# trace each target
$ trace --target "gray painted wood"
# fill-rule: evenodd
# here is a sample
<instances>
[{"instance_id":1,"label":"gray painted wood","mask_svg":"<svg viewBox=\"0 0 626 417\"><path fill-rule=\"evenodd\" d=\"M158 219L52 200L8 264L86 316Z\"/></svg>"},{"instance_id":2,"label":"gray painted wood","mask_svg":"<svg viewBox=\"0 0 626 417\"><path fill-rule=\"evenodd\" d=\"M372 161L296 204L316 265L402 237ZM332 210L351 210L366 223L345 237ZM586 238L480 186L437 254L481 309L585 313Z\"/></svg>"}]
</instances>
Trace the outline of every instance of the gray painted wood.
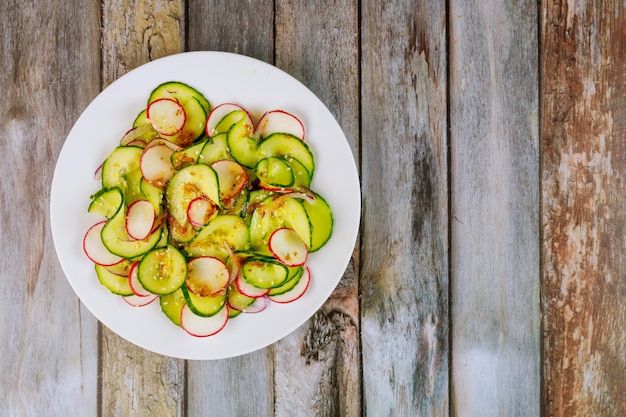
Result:
<instances>
[{"instance_id":1,"label":"gray painted wood","mask_svg":"<svg viewBox=\"0 0 626 417\"><path fill-rule=\"evenodd\" d=\"M409 415L448 416L448 206L446 107L446 24L445 1L362 1L361 41L362 175L363 199L361 259L361 324L364 409L368 415L383 416Z\"/></svg>"},{"instance_id":2,"label":"gray painted wood","mask_svg":"<svg viewBox=\"0 0 626 417\"><path fill-rule=\"evenodd\" d=\"M451 217L451 287L452 381L453 415L471 416L540 415L540 357L539 260L538 95L536 3L529 1L510 3L453 0L450 4L450 87Z\"/></svg>"},{"instance_id":3,"label":"gray painted wood","mask_svg":"<svg viewBox=\"0 0 626 417\"><path fill-rule=\"evenodd\" d=\"M101 325L100 350L100 416L142 416L147 415L182 416L185 408L185 361L152 353L128 342ZM102 73L103 88L127 72L151 60L175 53L181 52L184 26L181 22L183 15L183 1L162 2L155 0L104 0L102 11Z\"/></svg>"},{"instance_id":4,"label":"gray painted wood","mask_svg":"<svg viewBox=\"0 0 626 417\"><path fill-rule=\"evenodd\" d=\"M273 351L271 347L239 357L217 361L190 361L188 365L188 375L187 384L188 390L187 405L190 416L217 415L232 417L255 415L264 416L274 415L273 362ZM188 5L188 36L187 45L189 50L214 50L240 53L271 63L273 59L273 1L234 2L221 0L213 2L197 1L190 1Z\"/></svg>"},{"instance_id":5,"label":"gray painted wood","mask_svg":"<svg viewBox=\"0 0 626 417\"><path fill-rule=\"evenodd\" d=\"M361 416L360 356L359 352L358 255L357 251L336 290L319 312L299 329L275 345L274 353L276 416ZM359 93L358 30L358 3L351 1L329 0L312 3L304 2L276 1L276 32L275 49L276 65L299 80L308 87L324 102L341 126L357 159L359 146Z\"/></svg>"},{"instance_id":6,"label":"gray painted wood","mask_svg":"<svg viewBox=\"0 0 626 417\"><path fill-rule=\"evenodd\" d=\"M78 409L89 410L95 415L97 396L97 323L71 290L57 260L50 230L49 207L50 187L57 156L74 121L99 91L99 9L96 4L81 6L76 0L59 3L10 1L4 3L0 15L0 84L4 93L0 105L0 144L4 161L0 166L0 231L0 287L5 300L0 305L0 374L0 414L10 416L71 415Z\"/></svg>"}]
</instances>

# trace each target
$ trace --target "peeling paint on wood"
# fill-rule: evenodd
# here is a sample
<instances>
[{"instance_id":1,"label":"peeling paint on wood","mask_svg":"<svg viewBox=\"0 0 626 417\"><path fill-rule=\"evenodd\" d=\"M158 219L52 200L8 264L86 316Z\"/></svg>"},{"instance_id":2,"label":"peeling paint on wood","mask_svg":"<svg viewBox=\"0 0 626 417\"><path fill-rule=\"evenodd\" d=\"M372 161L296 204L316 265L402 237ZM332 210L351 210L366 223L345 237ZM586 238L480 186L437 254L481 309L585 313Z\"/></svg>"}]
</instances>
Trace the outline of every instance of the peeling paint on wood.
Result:
<instances>
[{"instance_id":1,"label":"peeling paint on wood","mask_svg":"<svg viewBox=\"0 0 626 417\"><path fill-rule=\"evenodd\" d=\"M562 417L623 415L626 410L626 285L624 266L626 259L626 201L624 172L626 165L624 137L626 133L626 8L621 2L603 1L598 4L572 1L551 1L546 4L541 21L544 52L541 64L542 78L542 193L544 348L544 386L543 399L546 416Z\"/></svg>"}]
</instances>

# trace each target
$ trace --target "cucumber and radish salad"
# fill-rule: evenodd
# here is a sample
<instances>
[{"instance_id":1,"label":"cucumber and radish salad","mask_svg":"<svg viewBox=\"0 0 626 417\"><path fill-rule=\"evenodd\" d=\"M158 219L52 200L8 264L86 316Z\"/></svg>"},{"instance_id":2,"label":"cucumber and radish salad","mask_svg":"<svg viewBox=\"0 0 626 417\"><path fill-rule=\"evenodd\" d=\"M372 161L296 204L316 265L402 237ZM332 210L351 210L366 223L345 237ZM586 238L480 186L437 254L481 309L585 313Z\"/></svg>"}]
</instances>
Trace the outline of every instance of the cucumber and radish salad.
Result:
<instances>
[{"instance_id":1,"label":"cucumber and radish salad","mask_svg":"<svg viewBox=\"0 0 626 417\"><path fill-rule=\"evenodd\" d=\"M146 106L134 119L118 145L96 170L96 179L102 182L100 190L91 196L88 212L101 217L85 232L82 249L95 266L96 277L103 286L132 306L139 307L158 302L165 317L194 337L208 337L221 331L229 321L242 313L260 313L272 303L292 303L304 295L311 281L311 272L307 264L308 255L324 246L333 232L333 214L325 198L310 188L315 169L314 156L305 138L305 126L296 116L284 110L269 110L256 121L242 105L226 103L213 107L201 92L184 83L171 80L158 86L149 94Z\"/></svg>"}]
</instances>

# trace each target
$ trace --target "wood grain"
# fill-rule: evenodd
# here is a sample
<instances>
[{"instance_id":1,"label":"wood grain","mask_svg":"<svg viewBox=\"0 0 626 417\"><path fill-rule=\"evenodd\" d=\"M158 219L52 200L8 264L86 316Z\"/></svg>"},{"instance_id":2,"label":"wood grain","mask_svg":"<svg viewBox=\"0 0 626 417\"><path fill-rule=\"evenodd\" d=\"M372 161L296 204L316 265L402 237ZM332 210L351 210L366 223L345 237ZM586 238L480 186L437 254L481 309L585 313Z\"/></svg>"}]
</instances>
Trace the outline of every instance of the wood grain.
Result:
<instances>
[{"instance_id":1,"label":"wood grain","mask_svg":"<svg viewBox=\"0 0 626 417\"><path fill-rule=\"evenodd\" d=\"M68 1L57 4L49 2L25 2L12 0L3 3L0 15L0 84L4 93L0 105L0 145L4 160L0 167L0 231L0 285L4 299L0 306L1 339L0 372L0 414L10 416L70 415L78 409L95 410L97 378L97 323L71 290L57 260L50 231L49 207L50 187L57 157L73 122L99 91L99 10L96 4L80 5L78 1Z\"/></svg>"},{"instance_id":2,"label":"wood grain","mask_svg":"<svg viewBox=\"0 0 626 417\"><path fill-rule=\"evenodd\" d=\"M218 415L226 417L234 417L255 415L264 416L274 416L273 348L267 348L240 357L217 361L189 361L188 366L188 394L187 401L189 415ZM272 1L265 0L245 2L235 2L224 0L210 2L190 0L188 4L188 29L187 46L189 50L214 50L241 53L271 63L273 59L273 22L274 10Z\"/></svg>"},{"instance_id":3,"label":"wood grain","mask_svg":"<svg viewBox=\"0 0 626 417\"><path fill-rule=\"evenodd\" d=\"M297 331L275 344L274 368L275 416L361 416L358 284L358 251L355 251L348 270L331 297L314 317ZM299 80L316 94L335 116L347 137L354 154L358 159L359 139L359 102L358 45L358 3L347 0L326 0L313 3L304 1L277 1L275 15L276 33L275 46L276 65Z\"/></svg>"},{"instance_id":4,"label":"wood grain","mask_svg":"<svg viewBox=\"0 0 626 417\"><path fill-rule=\"evenodd\" d=\"M596 4L571 1L547 1L541 17L542 44L541 79L542 201L544 343L545 349L543 402L546 416L617 416L626 413L626 309L625 250L626 200L624 171L626 167L626 49L626 6L621 2L601 1Z\"/></svg>"},{"instance_id":5,"label":"wood grain","mask_svg":"<svg viewBox=\"0 0 626 417\"><path fill-rule=\"evenodd\" d=\"M152 415L167 416L184 415L185 405L185 361L166 357L149 352L126 341L101 325L100 349L100 412L102 416L135 416ZM104 0L102 11L102 54L103 88L130 70L148 61L181 51L183 43L183 10L182 1L137 0Z\"/></svg>"},{"instance_id":6,"label":"wood grain","mask_svg":"<svg viewBox=\"0 0 626 417\"><path fill-rule=\"evenodd\" d=\"M409 415L432 416L448 416L448 213L446 105L446 14L444 1L387 1L365 0L361 6L361 22L362 178L363 198L361 264L361 324L364 409L368 415L383 416Z\"/></svg>"},{"instance_id":7,"label":"wood grain","mask_svg":"<svg viewBox=\"0 0 626 417\"><path fill-rule=\"evenodd\" d=\"M460 416L539 416L540 390L539 228L538 211L539 203L538 96L536 3L532 1L510 2L453 0L450 4L450 58L451 256L452 414Z\"/></svg>"}]
</instances>

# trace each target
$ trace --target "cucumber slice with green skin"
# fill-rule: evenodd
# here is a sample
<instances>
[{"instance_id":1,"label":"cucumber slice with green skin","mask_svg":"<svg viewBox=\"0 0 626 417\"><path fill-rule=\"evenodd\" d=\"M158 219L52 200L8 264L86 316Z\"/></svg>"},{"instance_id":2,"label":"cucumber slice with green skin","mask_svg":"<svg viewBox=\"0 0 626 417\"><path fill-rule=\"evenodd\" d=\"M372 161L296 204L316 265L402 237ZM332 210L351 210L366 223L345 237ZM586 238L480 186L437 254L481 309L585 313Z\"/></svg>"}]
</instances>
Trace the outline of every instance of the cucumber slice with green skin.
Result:
<instances>
[{"instance_id":1,"label":"cucumber slice with green skin","mask_svg":"<svg viewBox=\"0 0 626 417\"><path fill-rule=\"evenodd\" d=\"M120 141L120 145L123 146L130 145L130 144L142 142L144 145L149 142L153 139L159 137L158 132L148 123L146 118L146 122L147 123L132 127L129 131L127 131Z\"/></svg>"},{"instance_id":2,"label":"cucumber slice with green skin","mask_svg":"<svg viewBox=\"0 0 626 417\"><path fill-rule=\"evenodd\" d=\"M183 148L172 153L170 159L172 166L177 170L179 170L186 166L192 165L197 163L202 150L208 140L203 140L185 148Z\"/></svg>"},{"instance_id":3,"label":"cucumber slice with green skin","mask_svg":"<svg viewBox=\"0 0 626 417\"><path fill-rule=\"evenodd\" d=\"M206 125L206 133L207 137L212 137L218 134L227 132L233 122L241 119L240 115L230 119L230 123L226 117L230 114L237 111L243 112L249 124L253 125L252 119L247 111L242 107L233 103L224 103L215 107L209 114Z\"/></svg>"},{"instance_id":4,"label":"cucumber slice with green skin","mask_svg":"<svg viewBox=\"0 0 626 417\"><path fill-rule=\"evenodd\" d=\"M294 230L300 238L308 247L311 241L311 236L312 230L310 221L300 199L293 197L291 193L282 195L273 195L269 197L256 207L250 219L250 238L251 246L254 250L271 256L269 249L269 238L274 231L281 228L289 228Z\"/></svg>"},{"instance_id":5,"label":"cucumber slice with green skin","mask_svg":"<svg viewBox=\"0 0 626 417\"><path fill-rule=\"evenodd\" d=\"M281 294L273 295L268 295L269 300L277 303L284 304L290 303L297 300L303 296L309 288L311 279L310 271L308 267L305 267L302 275L295 286L291 289Z\"/></svg>"},{"instance_id":6,"label":"cucumber slice with green skin","mask_svg":"<svg viewBox=\"0 0 626 417\"><path fill-rule=\"evenodd\" d=\"M232 125L227 134L227 145L231 155L235 161L248 168L253 168L259 159L257 155L257 143L255 139L251 137L254 128L244 119L241 119L240 121Z\"/></svg>"},{"instance_id":7,"label":"cucumber slice with green skin","mask_svg":"<svg viewBox=\"0 0 626 417\"><path fill-rule=\"evenodd\" d=\"M215 315L221 311L226 304L227 298L227 292L225 291L219 293L211 296L199 296L190 291L187 286L183 285L182 290L185 297L185 300L188 306L193 312L195 314L202 317L210 317Z\"/></svg>"},{"instance_id":8,"label":"cucumber slice with green skin","mask_svg":"<svg viewBox=\"0 0 626 417\"><path fill-rule=\"evenodd\" d=\"M302 205L306 212L311 224L311 239L309 248L309 252L313 252L318 250L325 245L332 235L334 220L331 208L322 196L312 191L310 191L314 196L313 200L307 198L302 200Z\"/></svg>"},{"instance_id":9,"label":"cucumber slice with green skin","mask_svg":"<svg viewBox=\"0 0 626 417\"><path fill-rule=\"evenodd\" d=\"M264 158L272 156L277 156L290 157L296 159L305 167L308 172L310 177L312 178L315 166L313 155L308 145L298 138L292 135L281 133L274 133L259 143L258 148L258 158Z\"/></svg>"},{"instance_id":10,"label":"cucumber slice with green skin","mask_svg":"<svg viewBox=\"0 0 626 417\"><path fill-rule=\"evenodd\" d=\"M92 196L92 201L88 208L88 212L101 215L107 218L112 218L123 205L123 194L119 187L112 187L114 188L102 189Z\"/></svg>"},{"instance_id":11,"label":"cucumber slice with green skin","mask_svg":"<svg viewBox=\"0 0 626 417\"><path fill-rule=\"evenodd\" d=\"M104 266L108 271L114 274L124 276L129 276L133 263L134 262L127 259L123 259L122 261L114 265L106 266Z\"/></svg>"},{"instance_id":12,"label":"cucumber slice with green skin","mask_svg":"<svg viewBox=\"0 0 626 417\"><path fill-rule=\"evenodd\" d=\"M259 160L255 167L254 171L260 182L262 187L270 190L286 188L293 186L295 180L294 173L290 164L285 158L272 156Z\"/></svg>"},{"instance_id":13,"label":"cucumber slice with green skin","mask_svg":"<svg viewBox=\"0 0 626 417\"><path fill-rule=\"evenodd\" d=\"M147 126L154 130L150 124L147 118L147 110L143 109L136 117L133 122L133 128Z\"/></svg>"},{"instance_id":14,"label":"cucumber slice with green skin","mask_svg":"<svg viewBox=\"0 0 626 417\"><path fill-rule=\"evenodd\" d=\"M187 217L188 207L191 201L199 197L204 196L208 197L215 205L220 205L220 194L218 178L216 173L210 166L202 164L198 164L185 167L177 172L169 182L166 188L166 196L168 209L171 215L179 224L184 225L187 221Z\"/></svg>"},{"instance_id":15,"label":"cucumber slice with green skin","mask_svg":"<svg viewBox=\"0 0 626 417\"><path fill-rule=\"evenodd\" d=\"M179 82L166 82L154 89L148 100L148 106L153 102L160 99L167 98L175 100L183 107L186 115L186 121L181 131L172 136L168 136L168 139L181 146L186 147L190 145L197 139L203 135L205 131L206 120L210 110L210 103L202 94L192 87L186 84Z\"/></svg>"},{"instance_id":16,"label":"cucumber slice with green skin","mask_svg":"<svg viewBox=\"0 0 626 417\"><path fill-rule=\"evenodd\" d=\"M256 298L246 296L240 292L237 288L235 284L231 284L228 289L228 297L227 299L229 307L231 307L231 317L239 313L244 311L254 302Z\"/></svg>"},{"instance_id":17,"label":"cucumber slice with green skin","mask_svg":"<svg viewBox=\"0 0 626 417\"><path fill-rule=\"evenodd\" d=\"M148 100L149 103L159 98L164 98L162 97L178 99L181 102L186 101L191 98L195 98L207 114L211 111L211 107L209 102L201 92L185 83L176 81L169 81L161 84L153 90Z\"/></svg>"},{"instance_id":18,"label":"cucumber slice with green skin","mask_svg":"<svg viewBox=\"0 0 626 417\"><path fill-rule=\"evenodd\" d=\"M170 215L167 215L167 228L169 232L171 240L180 244L184 244L190 241L195 238L196 234L196 230L192 224L186 219L182 224L178 222Z\"/></svg>"},{"instance_id":19,"label":"cucumber slice with green skin","mask_svg":"<svg viewBox=\"0 0 626 417\"><path fill-rule=\"evenodd\" d=\"M248 114L245 110L236 110L231 112L226 115L218 122L213 131L217 133L228 132L233 125L238 122L243 121L249 126L253 126L252 121Z\"/></svg>"},{"instance_id":20,"label":"cucumber slice with green skin","mask_svg":"<svg viewBox=\"0 0 626 417\"><path fill-rule=\"evenodd\" d=\"M140 183L140 190L143 196L152 204L158 216L163 211L164 207L164 189L155 186L151 184L143 178Z\"/></svg>"},{"instance_id":21,"label":"cucumber slice with green skin","mask_svg":"<svg viewBox=\"0 0 626 417\"><path fill-rule=\"evenodd\" d=\"M187 253L190 257L211 256L224 261L235 251L248 250L250 246L248 228L242 218L236 215L228 214L221 214L213 218L206 226L202 228L191 242L187 246Z\"/></svg>"},{"instance_id":22,"label":"cucumber slice with green skin","mask_svg":"<svg viewBox=\"0 0 626 417\"><path fill-rule=\"evenodd\" d=\"M111 253L127 259L138 257L145 254L157 245L161 237L162 228L159 228L150 234L147 238L140 240L133 239L128 233L126 227L126 210L119 210L114 217L108 220L102 229L101 234L102 241L105 246Z\"/></svg>"},{"instance_id":23,"label":"cucumber slice with green skin","mask_svg":"<svg viewBox=\"0 0 626 417\"><path fill-rule=\"evenodd\" d=\"M175 246L169 245L164 248L153 249L144 256L139 263L137 271L138 278L140 282L146 290L154 294L161 295L165 295L173 293L183 285L187 277L187 262L185 257Z\"/></svg>"},{"instance_id":24,"label":"cucumber slice with green skin","mask_svg":"<svg viewBox=\"0 0 626 417\"><path fill-rule=\"evenodd\" d=\"M274 296L278 295L283 294L293 289L299 282L303 275L305 268L301 267L296 269L296 273L292 276L282 285L278 287L270 289L268 296Z\"/></svg>"},{"instance_id":25,"label":"cucumber slice with green skin","mask_svg":"<svg viewBox=\"0 0 626 417\"><path fill-rule=\"evenodd\" d=\"M227 144L227 133L220 133L207 140L207 141L203 147L197 162L209 165L220 160L234 160L229 151Z\"/></svg>"},{"instance_id":26,"label":"cucumber slice with green skin","mask_svg":"<svg viewBox=\"0 0 626 417\"><path fill-rule=\"evenodd\" d=\"M183 307L186 303L183 291L182 289L179 289L174 292L168 295L160 296L160 305L161 309L166 316L175 324L179 327L181 325L180 320L181 312Z\"/></svg>"},{"instance_id":27,"label":"cucumber slice with green skin","mask_svg":"<svg viewBox=\"0 0 626 417\"><path fill-rule=\"evenodd\" d=\"M140 166L140 159L143 152L143 148L132 146L120 146L115 149L107 158L104 162L102 168L102 188L108 188L119 187L124 193L127 188L127 175L138 170Z\"/></svg>"},{"instance_id":28,"label":"cucumber slice with green skin","mask_svg":"<svg viewBox=\"0 0 626 417\"><path fill-rule=\"evenodd\" d=\"M290 166L294 176L294 187L301 186L308 188L310 187L312 177L302 163L298 160L291 157L285 157Z\"/></svg>"},{"instance_id":29,"label":"cucumber slice with green skin","mask_svg":"<svg viewBox=\"0 0 626 417\"><path fill-rule=\"evenodd\" d=\"M254 256L245 260L242 267L243 277L246 282L260 289L269 289L278 287L282 285L288 280L289 274L288 268L280 262L264 258Z\"/></svg>"},{"instance_id":30,"label":"cucumber slice with green skin","mask_svg":"<svg viewBox=\"0 0 626 417\"><path fill-rule=\"evenodd\" d=\"M132 295L134 294L132 290L130 285L128 276L123 276L114 274L101 265L96 264L95 269L99 282L104 286L110 291L115 294L125 296Z\"/></svg>"}]
</instances>

